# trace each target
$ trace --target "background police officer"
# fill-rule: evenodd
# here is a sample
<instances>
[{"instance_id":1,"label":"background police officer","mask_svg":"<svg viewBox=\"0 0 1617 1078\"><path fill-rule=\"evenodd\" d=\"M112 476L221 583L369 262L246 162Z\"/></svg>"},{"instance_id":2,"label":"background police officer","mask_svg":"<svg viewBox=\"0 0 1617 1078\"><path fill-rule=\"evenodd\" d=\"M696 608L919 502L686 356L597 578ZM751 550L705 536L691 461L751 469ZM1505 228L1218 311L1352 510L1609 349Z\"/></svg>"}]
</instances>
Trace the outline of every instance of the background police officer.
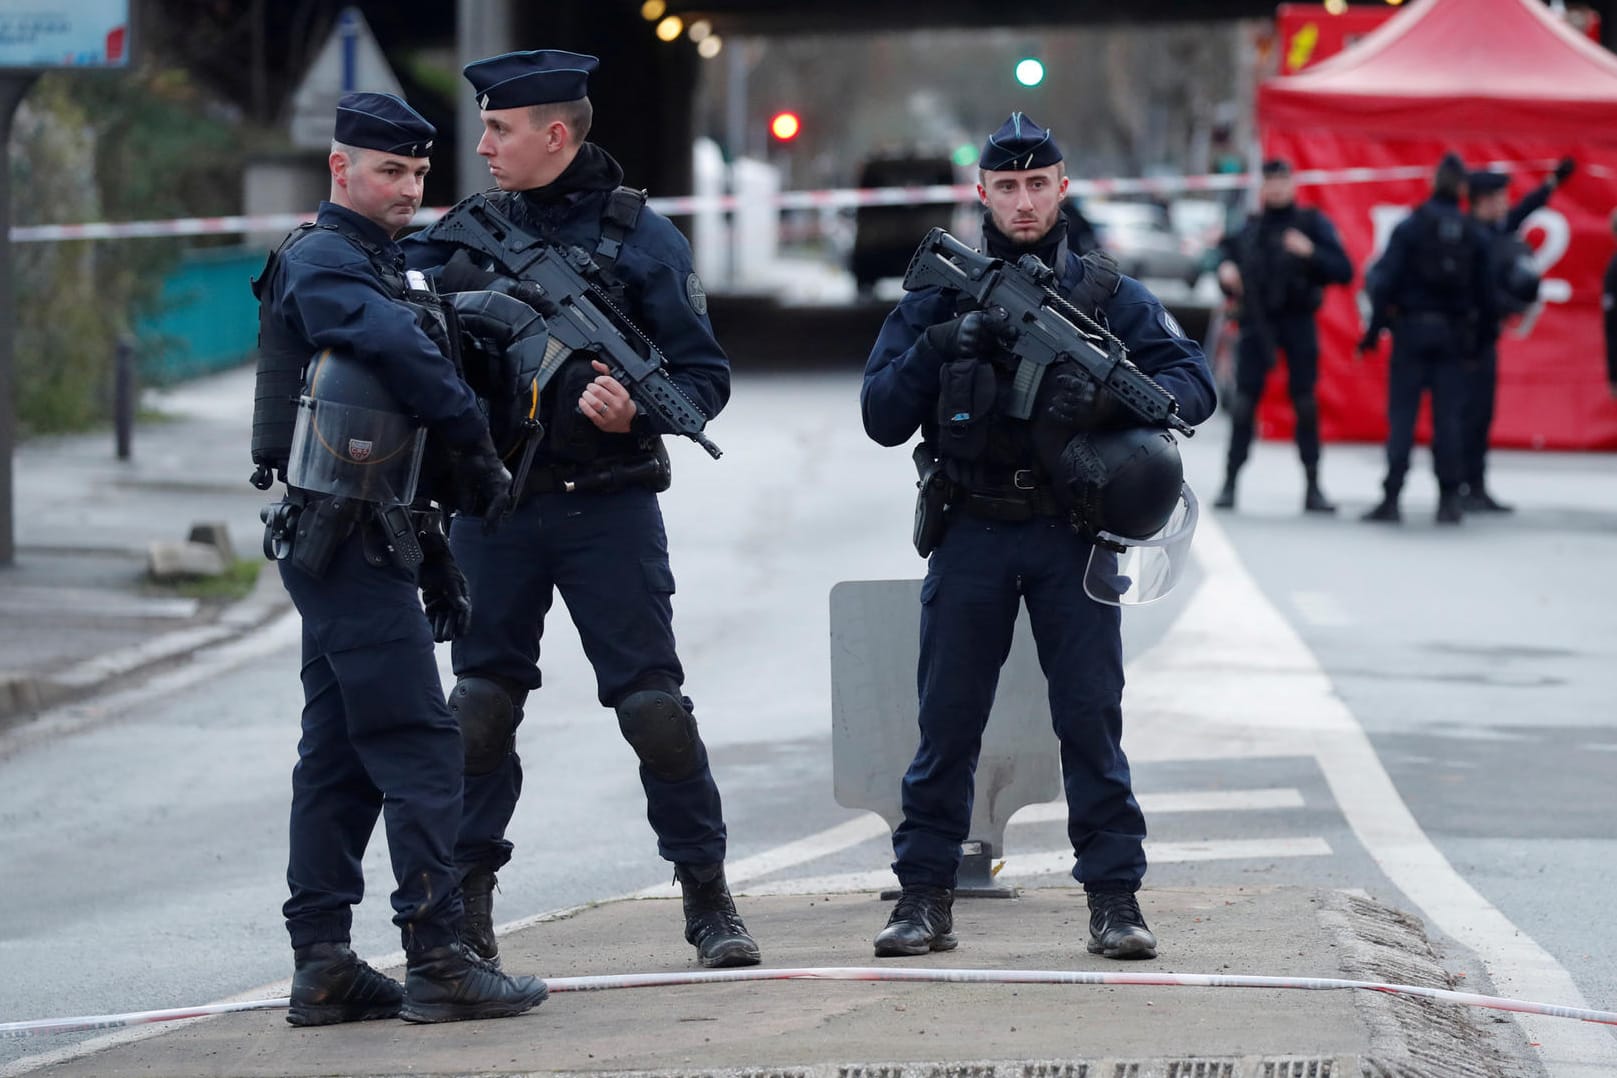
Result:
<instances>
[{"instance_id":1,"label":"background police officer","mask_svg":"<svg viewBox=\"0 0 1617 1078\"><path fill-rule=\"evenodd\" d=\"M472 522L457 522L451 535L455 553L470 579L475 615L470 633L454 643L453 660L458 683L450 698L466 743L466 804L456 856L465 875L470 940L485 957L495 955L491 907L495 873L512 855L505 832L521 791L522 767L513 743L528 693L542 683L537 662L545 615L560 590L596 675L600 703L615 709L622 732L641 760L640 774L661 856L673 863L684 894L687 936L705 966L757 964L759 951L736 912L722 872L727 840L720 797L688 698L672 629L672 579L657 492L668 485L662 433L602 364L575 355L554 379L543 406L546 434L517 510L498 536L487 536ZM621 308L662 349L670 376L709 418L729 399L729 362L714 338L688 243L667 219L643 206L644 194L621 187L623 170L605 150L586 140L592 116L586 81L599 62L593 57L553 50L504 54L465 67L481 110L484 132L478 148L500 191L482 194L533 237L590 251ZM443 266L442 285L451 291L488 268L430 228L406 243L411 266ZM589 476L650 476L592 482Z\"/></svg>"},{"instance_id":2,"label":"background police officer","mask_svg":"<svg viewBox=\"0 0 1617 1078\"><path fill-rule=\"evenodd\" d=\"M1468 176L1459 156L1446 153L1436 169L1431 196L1394 229L1384 253L1370 275L1371 323L1359 345L1361 353L1374 347L1383 328L1391 327L1394 340L1389 372L1387 467L1383 498L1363 519L1376 522L1400 522L1399 497L1408 468L1417 413L1423 392L1431 392L1433 425L1432 451L1440 491L1436 522L1455 525L1462 520L1461 487L1464 480L1462 418L1467 389L1466 365L1495 316L1493 288L1489 275L1489 237L1459 209Z\"/></svg>"},{"instance_id":3,"label":"background police officer","mask_svg":"<svg viewBox=\"0 0 1617 1078\"><path fill-rule=\"evenodd\" d=\"M1306 479L1305 512L1335 512L1319 486L1320 436L1317 397L1318 341L1315 317L1326 285L1351 282L1353 268L1330 221L1318 209L1297 207L1290 163L1277 157L1262 165L1261 212L1249 216L1239 231L1221 240L1218 279L1225 292L1240 301L1235 397L1225 479L1215 507L1234 508L1237 474L1247 459L1254 431L1256 409L1278 349L1286 356L1288 388L1295 414L1295 436Z\"/></svg>"},{"instance_id":4,"label":"background police officer","mask_svg":"<svg viewBox=\"0 0 1617 1078\"><path fill-rule=\"evenodd\" d=\"M1468 384L1462 423L1463 451L1463 480L1462 509L1467 512L1509 512L1513 508L1496 500L1485 487L1486 456L1494 413L1497 384L1498 342L1504 318L1525 313L1538 296L1539 276L1531 261L1533 252L1518 233L1526 218L1547 204L1553 191L1573 173L1576 163L1569 157L1562 159L1550 177L1513 206L1509 203L1507 174L1489 170L1473 171L1468 178L1470 212L1490 241L1489 271L1494 291L1495 317L1481 328L1476 359L1466 367Z\"/></svg>"},{"instance_id":5,"label":"background police officer","mask_svg":"<svg viewBox=\"0 0 1617 1078\"><path fill-rule=\"evenodd\" d=\"M1071 527L1037 443L1042 423L1082 430L1100 424L1108 410L1107 395L1074 371L1048 374L1030 420L1010 419L1005 410L1014 366L998 348L993 323L980 310L961 311L950 294L929 287L908 293L888 317L866 365L861 402L866 433L883 445L900 446L917 431L937 445L941 418L955 428L957 448L943 449L943 464L957 487L951 519L931 557L922 592L918 751L901 784L904 819L894 834L895 870L904 891L875 945L879 957L953 949L952 894L972 811L974 769L1002 663L1007 657L1019 604L1024 597L1047 679L1053 724L1059 740L1076 868L1090 900L1090 950L1113 958L1154 957L1156 945L1134 897L1147 866L1142 846L1145 828L1120 742L1123 674L1119 609L1086 596L1083 567L1093 545ZM1183 420L1204 421L1214 407L1213 380L1202 352L1143 285L1116 272L1105 259L1072 254L1059 208L1068 186L1062 154L1049 132L1017 112L986 141L979 164L986 253L1010 261L1030 252L1057 272L1060 292L1122 339L1134 362L1177 398Z\"/></svg>"},{"instance_id":6,"label":"background police officer","mask_svg":"<svg viewBox=\"0 0 1617 1078\"><path fill-rule=\"evenodd\" d=\"M1603 325L1609 388L1613 397L1617 399L1617 254L1614 254L1608 263L1603 279L1601 303L1603 315ZM1610 220L1611 233L1617 239L1617 211L1613 211Z\"/></svg>"},{"instance_id":7,"label":"background police officer","mask_svg":"<svg viewBox=\"0 0 1617 1078\"><path fill-rule=\"evenodd\" d=\"M393 502L391 519L425 531L418 538L427 559L421 570L397 554L410 540L385 531L379 505L292 488L288 499L299 511L280 574L303 619L303 730L293 777L286 919L296 960L288 1021L313 1025L393 1016L424 1022L515 1015L543 1001L546 987L534 977L510 978L479 962L459 941L462 910L452 850L460 812L459 735L441 695L433 649L434 631L416 591L424 586L442 638L465 622L464 587L443 543L426 532L432 518ZM418 210L434 129L405 103L392 95L359 92L340 101L330 157L331 192L313 224L294 233L272 257L254 287L261 300L260 345L269 366L290 357L295 366L323 352L310 384L317 414L324 411L315 375L350 364L349 379L382 383L403 410L418 419L445 448L466 508L497 514L510 486L472 394L404 298L403 258L392 237ZM363 893L362 858L379 814L384 818L397 886L391 898L409 964L404 989L359 960L348 947L352 909ZM338 446L358 464L379 464L392 447L359 436Z\"/></svg>"}]
</instances>

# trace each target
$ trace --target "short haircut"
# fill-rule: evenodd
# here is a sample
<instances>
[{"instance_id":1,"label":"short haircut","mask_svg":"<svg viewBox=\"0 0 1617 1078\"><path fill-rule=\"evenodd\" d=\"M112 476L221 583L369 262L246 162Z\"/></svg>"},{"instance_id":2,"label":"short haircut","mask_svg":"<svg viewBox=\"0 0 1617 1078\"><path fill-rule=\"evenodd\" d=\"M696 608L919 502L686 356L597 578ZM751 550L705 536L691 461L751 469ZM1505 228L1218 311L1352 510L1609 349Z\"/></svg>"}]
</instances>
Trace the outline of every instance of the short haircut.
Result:
<instances>
[{"instance_id":1,"label":"short haircut","mask_svg":"<svg viewBox=\"0 0 1617 1078\"><path fill-rule=\"evenodd\" d=\"M541 129L551 123L561 121L571 134L575 143L581 144L586 138L592 124L593 108L588 96L576 100L533 105L528 107L530 122L535 129Z\"/></svg>"},{"instance_id":2,"label":"short haircut","mask_svg":"<svg viewBox=\"0 0 1617 1078\"><path fill-rule=\"evenodd\" d=\"M353 163L357 163L360 159L360 155L367 152L365 149L342 143L333 139L330 152L344 154Z\"/></svg>"}]
</instances>

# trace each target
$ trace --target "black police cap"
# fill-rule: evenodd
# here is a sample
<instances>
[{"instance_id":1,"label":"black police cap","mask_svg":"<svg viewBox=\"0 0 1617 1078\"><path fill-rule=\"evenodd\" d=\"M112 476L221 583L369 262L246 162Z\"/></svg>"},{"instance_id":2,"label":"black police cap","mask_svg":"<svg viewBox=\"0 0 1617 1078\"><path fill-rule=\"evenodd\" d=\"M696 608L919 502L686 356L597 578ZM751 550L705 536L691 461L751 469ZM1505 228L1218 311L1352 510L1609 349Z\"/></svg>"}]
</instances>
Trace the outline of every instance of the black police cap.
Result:
<instances>
[{"instance_id":1,"label":"black police cap","mask_svg":"<svg viewBox=\"0 0 1617 1078\"><path fill-rule=\"evenodd\" d=\"M1469 173L1468 180L1468 187L1473 196L1486 195L1505 190L1509 184L1509 177L1506 173L1490 170L1480 170Z\"/></svg>"},{"instance_id":2,"label":"black police cap","mask_svg":"<svg viewBox=\"0 0 1617 1078\"><path fill-rule=\"evenodd\" d=\"M1048 130L1040 127L1021 112L1013 112L1001 127L988 137L980 156L979 167L986 171L1022 171L1047 167L1063 160L1063 154Z\"/></svg>"},{"instance_id":3,"label":"black police cap","mask_svg":"<svg viewBox=\"0 0 1617 1078\"><path fill-rule=\"evenodd\" d=\"M588 77L599 65L598 57L559 50L535 50L506 53L474 62L463 68L463 74L472 85L479 108L486 110L497 110L580 100L588 95Z\"/></svg>"},{"instance_id":4,"label":"black police cap","mask_svg":"<svg viewBox=\"0 0 1617 1078\"><path fill-rule=\"evenodd\" d=\"M1276 157L1263 161L1261 168L1261 172L1264 177L1290 176L1292 172L1292 167L1290 162L1284 158Z\"/></svg>"},{"instance_id":5,"label":"black police cap","mask_svg":"<svg viewBox=\"0 0 1617 1078\"><path fill-rule=\"evenodd\" d=\"M396 95L377 92L352 92L344 95L337 104L334 139L343 145L375 150L412 158L425 158L431 153L436 128Z\"/></svg>"}]
</instances>

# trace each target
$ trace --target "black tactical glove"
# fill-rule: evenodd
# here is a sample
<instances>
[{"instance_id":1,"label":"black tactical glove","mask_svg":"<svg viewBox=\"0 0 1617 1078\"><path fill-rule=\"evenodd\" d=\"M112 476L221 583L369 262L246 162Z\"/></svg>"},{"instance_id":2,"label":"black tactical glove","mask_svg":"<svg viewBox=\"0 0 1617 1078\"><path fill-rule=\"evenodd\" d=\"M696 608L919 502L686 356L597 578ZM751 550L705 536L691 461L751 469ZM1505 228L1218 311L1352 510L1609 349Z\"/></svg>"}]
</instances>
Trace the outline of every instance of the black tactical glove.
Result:
<instances>
[{"instance_id":1,"label":"black tactical glove","mask_svg":"<svg viewBox=\"0 0 1617 1078\"><path fill-rule=\"evenodd\" d=\"M457 497L457 507L461 512L482 518L484 534L493 534L512 504L512 477L501 461L486 433L480 443L450 451L451 466Z\"/></svg>"},{"instance_id":2,"label":"black tactical glove","mask_svg":"<svg viewBox=\"0 0 1617 1078\"><path fill-rule=\"evenodd\" d=\"M1570 156L1565 156L1557 164L1553 173L1557 185L1563 184L1574 172L1576 165L1574 159Z\"/></svg>"},{"instance_id":3,"label":"black tactical glove","mask_svg":"<svg viewBox=\"0 0 1617 1078\"><path fill-rule=\"evenodd\" d=\"M1065 364L1047 375L1051 383L1049 396L1045 408L1047 414L1058 423L1073 430L1090 430L1098 426L1114 412L1115 397L1085 373Z\"/></svg>"},{"instance_id":4,"label":"black tactical glove","mask_svg":"<svg viewBox=\"0 0 1617 1078\"><path fill-rule=\"evenodd\" d=\"M419 583L425 611L436 642L448 642L465 635L469 628L472 610L466 579L455 562L440 520L435 518L432 525L417 533L424 558L419 568Z\"/></svg>"},{"instance_id":5,"label":"black tactical glove","mask_svg":"<svg viewBox=\"0 0 1617 1078\"><path fill-rule=\"evenodd\" d=\"M971 311L927 329L924 335L931 347L946 360L981 358L990 354L995 346L1004 338L1004 319L995 319L986 311Z\"/></svg>"}]
</instances>

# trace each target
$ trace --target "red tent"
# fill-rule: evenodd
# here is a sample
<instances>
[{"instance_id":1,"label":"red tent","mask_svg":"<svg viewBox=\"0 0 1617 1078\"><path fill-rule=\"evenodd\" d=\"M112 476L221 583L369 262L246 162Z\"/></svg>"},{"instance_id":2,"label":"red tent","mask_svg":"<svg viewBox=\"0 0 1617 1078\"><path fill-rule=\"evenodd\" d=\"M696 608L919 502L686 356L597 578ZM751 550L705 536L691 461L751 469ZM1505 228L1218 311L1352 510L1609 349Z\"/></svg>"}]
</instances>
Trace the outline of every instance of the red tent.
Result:
<instances>
[{"instance_id":1,"label":"red tent","mask_svg":"<svg viewBox=\"0 0 1617 1078\"><path fill-rule=\"evenodd\" d=\"M1543 180L1556 159L1571 153L1580 169L1524 227L1544 276L1542 310L1506 330L1500 345L1500 382L1493 440L1496 445L1589 449L1617 447L1617 404L1607 390L1600 306L1601 278L1615 245L1608 223L1617 199L1617 57L1568 28L1538 0L1421 0L1350 49L1296 75L1269 79L1258 90L1258 118L1265 155L1288 157L1298 170L1370 170L1301 186L1298 201L1319 206L1335 224L1361 274L1401 216L1429 194L1431 170L1445 150L1457 150L1472 168L1487 164L1512 170L1511 196L1516 199ZM1320 402L1323 434L1330 440L1379 440L1385 436L1386 352L1358 363L1352 353L1362 325L1354 286L1330 290L1321 317ZM1288 436L1292 419L1282 386L1273 382L1260 414L1265 435Z\"/></svg>"}]
</instances>

